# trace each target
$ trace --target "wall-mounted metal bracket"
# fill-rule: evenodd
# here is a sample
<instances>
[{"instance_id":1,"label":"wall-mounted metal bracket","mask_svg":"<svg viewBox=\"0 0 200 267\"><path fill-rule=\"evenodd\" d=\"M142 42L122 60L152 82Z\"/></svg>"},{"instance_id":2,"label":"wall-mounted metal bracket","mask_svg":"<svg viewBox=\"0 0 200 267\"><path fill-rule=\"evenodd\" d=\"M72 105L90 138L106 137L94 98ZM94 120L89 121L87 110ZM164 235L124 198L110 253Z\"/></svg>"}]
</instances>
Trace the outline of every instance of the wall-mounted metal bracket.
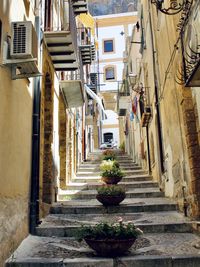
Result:
<instances>
[{"instance_id":1,"label":"wall-mounted metal bracket","mask_svg":"<svg viewBox=\"0 0 200 267\"><path fill-rule=\"evenodd\" d=\"M18 79L22 79L26 78L42 76L42 75L39 71L38 67L37 66L37 58L31 58L29 59L6 59L3 64L11 68L11 76L12 80Z\"/></svg>"}]
</instances>

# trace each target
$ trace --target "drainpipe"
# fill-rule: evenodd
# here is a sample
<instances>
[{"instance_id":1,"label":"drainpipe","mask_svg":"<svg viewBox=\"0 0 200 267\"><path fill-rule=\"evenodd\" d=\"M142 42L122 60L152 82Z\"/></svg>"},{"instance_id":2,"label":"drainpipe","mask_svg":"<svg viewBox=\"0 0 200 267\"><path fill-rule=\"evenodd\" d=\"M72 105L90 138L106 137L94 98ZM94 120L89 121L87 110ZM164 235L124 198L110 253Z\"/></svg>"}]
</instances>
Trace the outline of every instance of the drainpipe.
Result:
<instances>
[{"instance_id":1,"label":"drainpipe","mask_svg":"<svg viewBox=\"0 0 200 267\"><path fill-rule=\"evenodd\" d=\"M148 169L150 175L152 171L151 168L151 162L150 151L149 136L149 130L148 126L146 126L146 130L147 142L147 146L148 160Z\"/></svg>"},{"instance_id":2,"label":"drainpipe","mask_svg":"<svg viewBox=\"0 0 200 267\"><path fill-rule=\"evenodd\" d=\"M156 71L156 67L155 67L157 64L155 56L155 46L153 34L152 20L151 13L151 4L148 0L149 14L150 30L152 47L153 53L152 52L153 62L153 66L154 80L155 86L154 90L155 94L155 104L157 115L157 120L158 128L157 126L158 135L160 160L160 168L162 173L164 173L165 168L164 167L164 162L163 145L162 130L162 126L160 112L159 94L158 89L158 79Z\"/></svg>"},{"instance_id":3,"label":"drainpipe","mask_svg":"<svg viewBox=\"0 0 200 267\"><path fill-rule=\"evenodd\" d=\"M35 234L35 229L39 222L39 171L40 149L39 151L40 143L40 77L36 77L33 81L34 92L33 93L33 105L32 126L32 156L31 177L30 199L29 216L29 230L31 234ZM35 16L35 27L38 38L38 45L40 45L40 20L38 15L36 18Z\"/></svg>"}]
</instances>

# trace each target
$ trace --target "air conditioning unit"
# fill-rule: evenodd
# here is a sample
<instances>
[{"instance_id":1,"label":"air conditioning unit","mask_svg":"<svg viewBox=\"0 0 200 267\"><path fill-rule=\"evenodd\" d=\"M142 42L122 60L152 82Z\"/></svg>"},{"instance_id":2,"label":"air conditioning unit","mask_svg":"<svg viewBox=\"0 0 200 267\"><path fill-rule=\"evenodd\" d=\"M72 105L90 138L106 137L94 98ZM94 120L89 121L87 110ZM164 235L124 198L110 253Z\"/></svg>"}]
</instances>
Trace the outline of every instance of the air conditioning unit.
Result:
<instances>
[{"instance_id":1,"label":"air conditioning unit","mask_svg":"<svg viewBox=\"0 0 200 267\"><path fill-rule=\"evenodd\" d=\"M11 27L11 42L10 53L10 57L14 59L22 59L37 58L38 48L38 44L37 35L31 21L24 21L22 22L12 22Z\"/></svg>"}]
</instances>

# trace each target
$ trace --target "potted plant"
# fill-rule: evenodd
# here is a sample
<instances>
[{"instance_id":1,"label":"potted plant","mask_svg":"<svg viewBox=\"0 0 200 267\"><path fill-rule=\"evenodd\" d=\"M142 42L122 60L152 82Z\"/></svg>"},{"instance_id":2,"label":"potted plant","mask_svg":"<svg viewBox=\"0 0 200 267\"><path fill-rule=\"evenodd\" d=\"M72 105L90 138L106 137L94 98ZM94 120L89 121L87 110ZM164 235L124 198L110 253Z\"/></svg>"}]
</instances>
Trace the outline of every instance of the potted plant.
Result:
<instances>
[{"instance_id":1,"label":"potted plant","mask_svg":"<svg viewBox=\"0 0 200 267\"><path fill-rule=\"evenodd\" d=\"M121 218L117 223L99 223L95 225L82 226L78 233L78 240L80 241L84 239L87 244L101 256L116 256L123 255L133 244L138 237L143 232L138 228L131 222L124 223Z\"/></svg>"},{"instance_id":2,"label":"potted plant","mask_svg":"<svg viewBox=\"0 0 200 267\"><path fill-rule=\"evenodd\" d=\"M97 200L103 204L105 206L119 205L125 198L126 194L125 193L125 189L119 186L115 185L104 185L97 188L97 190L98 194L96 196Z\"/></svg>"},{"instance_id":3,"label":"potted plant","mask_svg":"<svg viewBox=\"0 0 200 267\"><path fill-rule=\"evenodd\" d=\"M102 160L115 160L116 158L116 153L112 150L108 150L110 149L106 150L103 152L103 155Z\"/></svg>"},{"instance_id":4,"label":"potted plant","mask_svg":"<svg viewBox=\"0 0 200 267\"><path fill-rule=\"evenodd\" d=\"M109 161L103 161L101 165L100 166L102 181L106 183L107 184L117 184L123 178L124 174L119 167L119 163L115 161L107 160Z\"/></svg>"},{"instance_id":5,"label":"potted plant","mask_svg":"<svg viewBox=\"0 0 200 267\"><path fill-rule=\"evenodd\" d=\"M126 153L125 152L125 142L122 142L119 147L121 151L122 154Z\"/></svg>"}]
</instances>

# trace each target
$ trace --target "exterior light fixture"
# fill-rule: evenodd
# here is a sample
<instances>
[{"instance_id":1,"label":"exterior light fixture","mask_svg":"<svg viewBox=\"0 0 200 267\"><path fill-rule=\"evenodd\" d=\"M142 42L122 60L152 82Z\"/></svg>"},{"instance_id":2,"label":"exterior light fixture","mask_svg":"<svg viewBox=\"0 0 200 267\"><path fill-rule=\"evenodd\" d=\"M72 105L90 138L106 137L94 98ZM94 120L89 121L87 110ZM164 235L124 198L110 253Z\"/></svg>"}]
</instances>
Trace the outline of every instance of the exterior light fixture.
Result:
<instances>
[{"instance_id":1,"label":"exterior light fixture","mask_svg":"<svg viewBox=\"0 0 200 267\"><path fill-rule=\"evenodd\" d=\"M128 76L129 80L129 84L130 83L132 87L136 84L137 76L136 74L131 73L130 72Z\"/></svg>"},{"instance_id":2,"label":"exterior light fixture","mask_svg":"<svg viewBox=\"0 0 200 267\"><path fill-rule=\"evenodd\" d=\"M171 1L163 0L151 0L151 3L155 5L156 6L158 10L167 15L173 15L177 14L182 11L185 5L187 5L188 0L169 0ZM167 2L169 2L169 4L164 4Z\"/></svg>"}]
</instances>

